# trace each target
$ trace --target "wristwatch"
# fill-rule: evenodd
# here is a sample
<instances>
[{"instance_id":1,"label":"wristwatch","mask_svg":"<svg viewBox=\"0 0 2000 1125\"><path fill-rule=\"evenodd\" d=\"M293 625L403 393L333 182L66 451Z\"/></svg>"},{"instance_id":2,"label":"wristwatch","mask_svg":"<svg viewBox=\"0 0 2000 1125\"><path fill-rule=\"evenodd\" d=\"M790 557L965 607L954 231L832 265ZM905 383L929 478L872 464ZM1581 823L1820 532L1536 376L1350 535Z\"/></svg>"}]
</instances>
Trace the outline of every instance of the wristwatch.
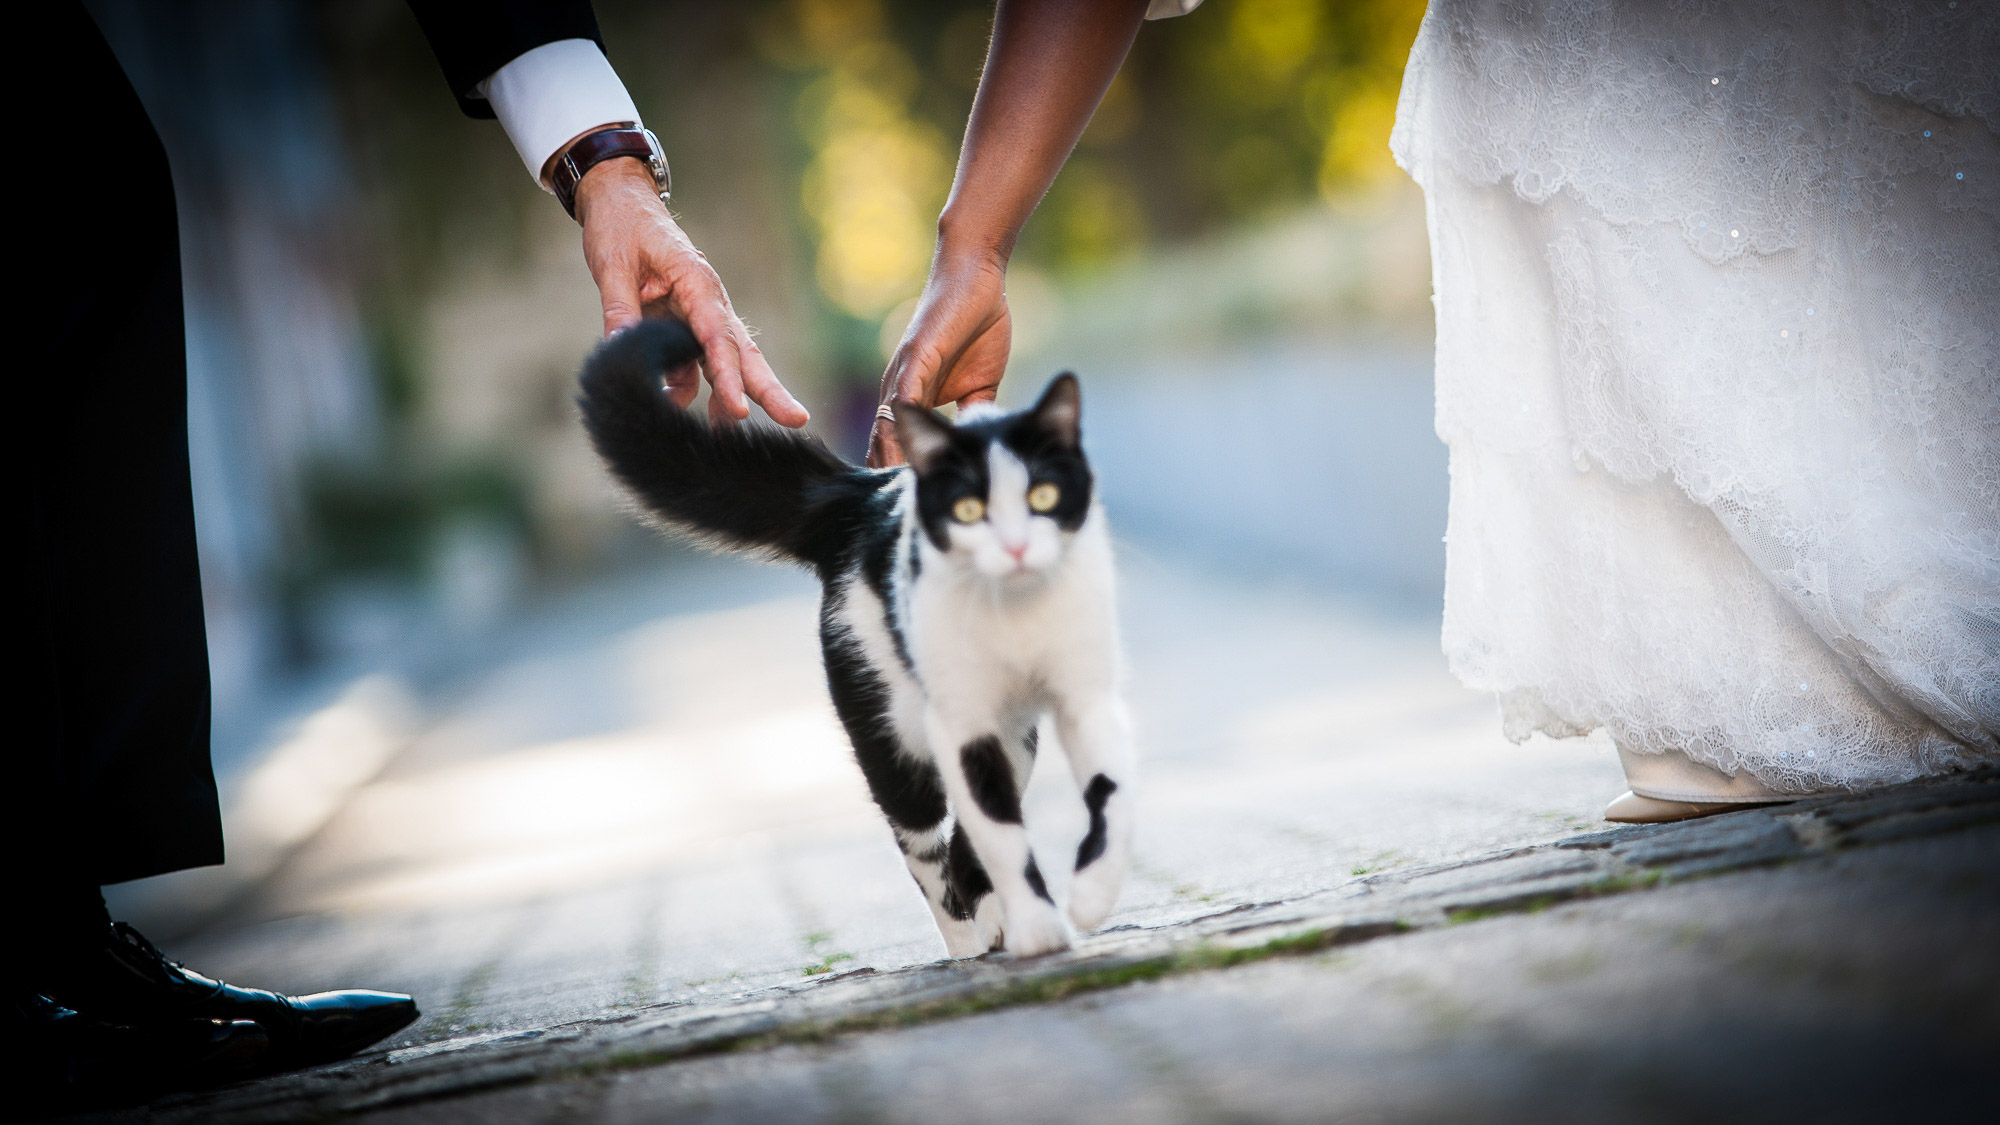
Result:
<instances>
[{"instance_id":1,"label":"wristwatch","mask_svg":"<svg viewBox=\"0 0 2000 1125\"><path fill-rule=\"evenodd\" d=\"M550 175L551 187L571 218L575 219L575 198L577 185L588 171L603 161L621 157L633 157L642 160L649 170L662 203L668 203L671 193L671 178L668 162L655 134L632 123L622 123L588 133L577 139L554 160Z\"/></svg>"}]
</instances>

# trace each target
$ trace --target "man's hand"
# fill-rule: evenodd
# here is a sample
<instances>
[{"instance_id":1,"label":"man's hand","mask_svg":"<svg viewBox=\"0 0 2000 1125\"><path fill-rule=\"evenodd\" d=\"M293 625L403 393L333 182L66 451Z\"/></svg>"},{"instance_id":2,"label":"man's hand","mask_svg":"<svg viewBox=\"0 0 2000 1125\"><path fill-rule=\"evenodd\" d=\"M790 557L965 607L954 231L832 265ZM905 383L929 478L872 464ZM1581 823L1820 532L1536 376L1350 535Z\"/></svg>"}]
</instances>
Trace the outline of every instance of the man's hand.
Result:
<instances>
[{"instance_id":1,"label":"man's hand","mask_svg":"<svg viewBox=\"0 0 2000 1125\"><path fill-rule=\"evenodd\" d=\"M748 418L753 400L776 422L795 429L810 420L807 410L783 388L732 307L719 276L664 209L647 169L637 159L621 158L601 162L586 173L576 191L576 214L583 227L583 252L601 295L606 336L636 323L647 313L672 315L687 322L705 352L698 373L693 364L667 375L671 400L684 409L696 398L702 373L713 387L708 411L712 422L733 422Z\"/></svg>"},{"instance_id":2,"label":"man's hand","mask_svg":"<svg viewBox=\"0 0 2000 1125\"><path fill-rule=\"evenodd\" d=\"M961 408L995 399L1011 347L1011 318L1005 295L1005 262L996 253L958 252L941 246L915 313L883 377L879 399L881 407L903 398L931 408L950 401ZM878 415L872 428L866 463L869 467L886 467L903 463L893 423Z\"/></svg>"}]
</instances>

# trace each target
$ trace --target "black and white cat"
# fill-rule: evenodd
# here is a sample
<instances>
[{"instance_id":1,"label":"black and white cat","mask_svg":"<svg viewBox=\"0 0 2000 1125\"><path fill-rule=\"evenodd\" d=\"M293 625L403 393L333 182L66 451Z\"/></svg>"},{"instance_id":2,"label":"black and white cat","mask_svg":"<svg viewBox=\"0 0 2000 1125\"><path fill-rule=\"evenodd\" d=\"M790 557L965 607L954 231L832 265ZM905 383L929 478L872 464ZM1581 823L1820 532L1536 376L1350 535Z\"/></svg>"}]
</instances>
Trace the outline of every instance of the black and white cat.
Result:
<instances>
[{"instance_id":1,"label":"black and white cat","mask_svg":"<svg viewBox=\"0 0 2000 1125\"><path fill-rule=\"evenodd\" d=\"M672 404L662 390L663 373L700 355L685 325L655 319L603 342L582 369L579 405L595 448L643 508L659 522L717 545L807 564L823 582L820 634L831 695L863 774L955 958L998 949L1029 955L1061 949L1109 915L1129 864L1134 753L1120 682L1111 545L1080 440L1080 391L1074 375L1060 374L1031 409L1009 413L990 407L963 411L956 424L905 402L894 407L897 433L909 467L873 471L850 465L812 438L757 425L713 428ZM1037 725L1051 719L1089 809L1089 829L1078 849L1066 918L1050 895L1024 831L1021 798L1036 756Z\"/></svg>"}]
</instances>

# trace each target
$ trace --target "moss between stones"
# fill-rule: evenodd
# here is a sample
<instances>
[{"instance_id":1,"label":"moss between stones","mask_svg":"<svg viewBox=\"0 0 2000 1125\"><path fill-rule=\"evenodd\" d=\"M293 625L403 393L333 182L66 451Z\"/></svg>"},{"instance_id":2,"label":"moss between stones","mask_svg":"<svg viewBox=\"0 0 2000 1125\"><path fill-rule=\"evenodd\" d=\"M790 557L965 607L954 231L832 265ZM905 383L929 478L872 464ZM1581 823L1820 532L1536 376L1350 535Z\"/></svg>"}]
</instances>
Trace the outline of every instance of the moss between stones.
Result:
<instances>
[{"instance_id":1,"label":"moss between stones","mask_svg":"<svg viewBox=\"0 0 2000 1125\"><path fill-rule=\"evenodd\" d=\"M370 1110L466 1094L475 1090L578 1078L617 1070L642 1068L688 1058L761 1049L778 1045L822 1042L847 1033L904 1027L1033 1003L1044 1003L1139 982L1287 956L1300 956L1421 928L1399 920L1308 929L1239 948L1205 941L1174 952L1121 965L1054 972L1042 977L998 981L960 997L877 1009L831 1020L804 1022L759 1033L720 1037L675 1048L611 1053L603 1058L531 1075L517 1073L456 1087L445 1093L430 1092L371 1103ZM1558 892L1447 911L1446 924L1457 924L1505 914L1530 913L1563 902L1618 894L1667 882L1693 881L1760 867L1784 866L1809 856L1762 857L1737 865L1670 878L1663 868L1645 868L1613 875ZM1956 831L1970 825L1953 823L1944 832ZM1973 823L1991 822L1988 815ZM1875 841L1857 840L1863 846Z\"/></svg>"},{"instance_id":2,"label":"moss between stones","mask_svg":"<svg viewBox=\"0 0 2000 1125\"><path fill-rule=\"evenodd\" d=\"M829 1020L806 1021L769 1031L721 1038L677 1048L619 1053L578 1067L572 1073L579 1075L646 1067L686 1058L758 1050L786 1044L818 1043L851 1033L892 1029L969 1016L1005 1008L1053 1002L1074 996L1167 977L1224 968L1265 959L1307 955L1338 946L1408 931L1412 925L1399 921L1315 928L1239 948L1205 941L1164 955L1118 965L1001 981L960 996L911 1004L895 1005Z\"/></svg>"},{"instance_id":3,"label":"moss between stones","mask_svg":"<svg viewBox=\"0 0 2000 1125\"><path fill-rule=\"evenodd\" d=\"M1523 898L1505 900L1492 905L1450 909L1445 912L1446 925L1457 925L1505 915L1538 913L1554 905L1652 887L1666 880L1665 871L1658 869L1643 869L1609 876L1571 888Z\"/></svg>"}]
</instances>

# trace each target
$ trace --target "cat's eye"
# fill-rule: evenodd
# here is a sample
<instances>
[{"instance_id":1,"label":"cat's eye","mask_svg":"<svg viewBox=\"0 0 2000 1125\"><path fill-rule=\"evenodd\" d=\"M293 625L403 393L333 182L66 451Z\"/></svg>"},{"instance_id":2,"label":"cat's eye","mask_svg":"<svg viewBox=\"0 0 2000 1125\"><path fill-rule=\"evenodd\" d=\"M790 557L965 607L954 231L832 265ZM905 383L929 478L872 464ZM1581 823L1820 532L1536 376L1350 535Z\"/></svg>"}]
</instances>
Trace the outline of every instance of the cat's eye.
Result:
<instances>
[{"instance_id":1,"label":"cat's eye","mask_svg":"<svg viewBox=\"0 0 2000 1125\"><path fill-rule=\"evenodd\" d=\"M1028 504L1032 510L1038 513L1047 513L1055 508L1060 498L1060 491L1056 484L1045 481L1034 485L1027 493Z\"/></svg>"},{"instance_id":2,"label":"cat's eye","mask_svg":"<svg viewBox=\"0 0 2000 1125\"><path fill-rule=\"evenodd\" d=\"M960 522L968 524L976 523L984 518L986 507L981 499L971 496L964 496L955 502L952 509L953 516Z\"/></svg>"}]
</instances>

